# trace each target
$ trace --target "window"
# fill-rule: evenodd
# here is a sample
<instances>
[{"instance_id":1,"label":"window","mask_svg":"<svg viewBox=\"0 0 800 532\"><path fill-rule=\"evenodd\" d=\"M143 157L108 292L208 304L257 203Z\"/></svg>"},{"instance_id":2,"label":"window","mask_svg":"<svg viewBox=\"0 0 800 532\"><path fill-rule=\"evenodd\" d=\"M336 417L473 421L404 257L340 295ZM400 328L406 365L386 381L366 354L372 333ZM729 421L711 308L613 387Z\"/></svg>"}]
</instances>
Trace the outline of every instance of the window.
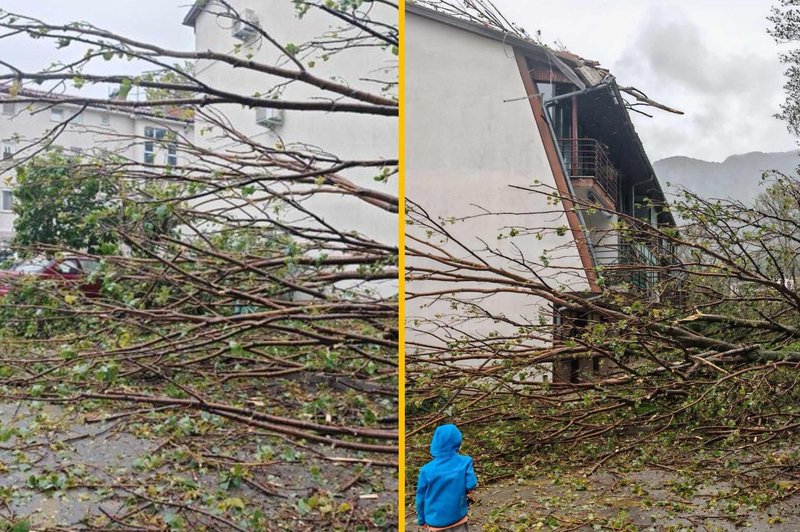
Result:
<instances>
[{"instance_id":1,"label":"window","mask_svg":"<svg viewBox=\"0 0 800 532\"><path fill-rule=\"evenodd\" d=\"M102 113L100 117L100 121L101 125L105 126L109 126L110 124L110 115L107 113Z\"/></svg>"},{"instance_id":2,"label":"window","mask_svg":"<svg viewBox=\"0 0 800 532\"><path fill-rule=\"evenodd\" d=\"M74 125L82 125L83 123L83 112L78 112L77 114L73 113L71 114L70 118L71 122L70 123Z\"/></svg>"},{"instance_id":3,"label":"window","mask_svg":"<svg viewBox=\"0 0 800 532\"><path fill-rule=\"evenodd\" d=\"M2 196L0 199L0 210L5 211L11 211L13 207L13 192L10 190L2 190Z\"/></svg>"},{"instance_id":4,"label":"window","mask_svg":"<svg viewBox=\"0 0 800 532\"><path fill-rule=\"evenodd\" d=\"M165 138L167 133L166 129L147 126L145 129L144 158L144 162L147 164L153 164L155 161L155 145L157 141L161 141Z\"/></svg>"},{"instance_id":5,"label":"window","mask_svg":"<svg viewBox=\"0 0 800 532\"><path fill-rule=\"evenodd\" d=\"M51 108L50 119L53 122L62 122L64 119L64 110L60 108L54 107L55 108Z\"/></svg>"},{"instance_id":6,"label":"window","mask_svg":"<svg viewBox=\"0 0 800 532\"><path fill-rule=\"evenodd\" d=\"M15 144L11 141L2 141L2 159L6 160L13 159L15 151Z\"/></svg>"},{"instance_id":7,"label":"window","mask_svg":"<svg viewBox=\"0 0 800 532\"><path fill-rule=\"evenodd\" d=\"M11 101L4 101L2 105L2 111L3 115L13 115L15 112L15 102Z\"/></svg>"},{"instance_id":8,"label":"window","mask_svg":"<svg viewBox=\"0 0 800 532\"><path fill-rule=\"evenodd\" d=\"M567 139L581 137L580 132L573 131L572 99L568 98L560 100L553 105L548 106L548 108L554 131L558 139ZM544 103L552 99L574 91L575 87L570 84L564 83L554 83L538 82L537 85L539 89Z\"/></svg>"},{"instance_id":9,"label":"window","mask_svg":"<svg viewBox=\"0 0 800 532\"><path fill-rule=\"evenodd\" d=\"M170 143L168 147L167 164L174 167L178 165L177 148L175 143Z\"/></svg>"}]
</instances>

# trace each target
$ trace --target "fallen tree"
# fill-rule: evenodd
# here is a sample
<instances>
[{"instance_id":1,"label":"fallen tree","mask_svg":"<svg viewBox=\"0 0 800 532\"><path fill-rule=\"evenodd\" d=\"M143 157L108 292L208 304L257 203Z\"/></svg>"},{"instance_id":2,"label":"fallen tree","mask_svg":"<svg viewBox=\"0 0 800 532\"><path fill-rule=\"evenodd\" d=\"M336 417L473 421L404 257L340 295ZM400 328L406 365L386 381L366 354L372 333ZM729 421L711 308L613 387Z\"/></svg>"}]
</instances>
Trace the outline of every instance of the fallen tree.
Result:
<instances>
[{"instance_id":1,"label":"fallen tree","mask_svg":"<svg viewBox=\"0 0 800 532\"><path fill-rule=\"evenodd\" d=\"M456 239L458 220L433 220L419 205L409 203L408 275L409 301L446 303L450 311L429 319L409 315L409 329L417 332L408 347L408 419L415 463L423 459L424 447L414 436L445 420L453 420L469 432L490 476L507 476L522 463L543 463L569 452L571 462L598 466L610 460L680 462L687 452L793 450L800 421L797 380L800 376L800 295L796 284L800 241L800 182L793 176L773 175L761 197L751 205L736 201L708 200L686 192L670 208L686 222L680 229L655 227L619 212L607 212L619 220L612 229L620 258L625 244L649 251L596 269L600 291L575 290L556 278L574 274L563 250L546 250L541 257L524 256L520 248ZM559 228L544 226L508 228L497 238L526 238ZM499 314L490 301L498 294L514 295L518 304ZM772 474L795 474L796 459L769 466ZM546 194L561 204L557 191L531 185L529 194ZM603 211L603 206L574 201L577 209ZM483 211L478 215L488 220L509 214ZM475 335L472 323L495 324ZM556 370L566 364L571 369L566 376Z\"/></svg>"},{"instance_id":2,"label":"fallen tree","mask_svg":"<svg viewBox=\"0 0 800 532\"><path fill-rule=\"evenodd\" d=\"M369 527L397 511L388 487L397 464L397 242L366 234L371 225L393 221L398 208L394 146L353 157L299 139L291 142L247 134L226 114L234 108L291 110L300 113L369 117L376 130L394 126L398 112L395 56L398 43L396 6L327 2L293 2L299 16L325 17L333 29L305 43L279 43L268 24L256 25L227 2L215 2L208 9L225 24L244 24L254 31L258 51L269 49L280 57L277 64L260 60L250 46L228 52L171 50L86 24L56 24L0 10L1 39L33 39L82 50L78 59L30 72L3 59L0 77L20 113L45 111L59 105L77 109L35 142L20 141L14 160L25 187L36 174L36 188L19 205L18 251L27 255L90 257L101 265L89 278L101 287L97 298L71 286L35 283L27 288L39 294L4 301L0 393L2 400L57 404L68 411L121 421L144 434L157 434L166 460L161 472L178 474L173 452L180 450L221 478L222 493L212 490L201 505L188 486L155 497L144 485L127 491L146 500L142 511L124 512L94 521L94 526L165 526L162 508L178 515L167 526L211 527L220 515L227 527L261 528L276 522L296 530L358 523ZM52 147L83 109L136 110L196 127L194 138L179 128L162 136L113 134L113 143L76 158L52 154ZM193 66L205 60L263 80L264 94L234 92L206 81ZM88 202L77 215L71 200L56 204L35 190L64 191L57 178L86 176L70 184L104 182L102 206L92 203L97 188L81 188ZM386 67L354 79L332 79L336 66L363 66L364 50L373 50ZM149 153L179 154L180 160L134 160L125 149L145 145ZM68 92L91 87L113 89L113 99ZM232 501L224 493L244 483L256 494ZM358 492L362 483L382 495L370 508L371 495L359 504ZM306 474L270 473L307 459ZM332 223L333 210L351 210L351 220ZM296 451L262 453L270 445L292 446ZM347 484L337 478L343 464L354 478ZM322 55L329 66L317 76L313 67ZM41 219L54 228L43 239ZM146 74L131 76L130 63ZM144 89L146 98L132 97L137 89ZM61 222L73 219L75 232ZM100 134L87 124L87 134Z\"/></svg>"}]
</instances>

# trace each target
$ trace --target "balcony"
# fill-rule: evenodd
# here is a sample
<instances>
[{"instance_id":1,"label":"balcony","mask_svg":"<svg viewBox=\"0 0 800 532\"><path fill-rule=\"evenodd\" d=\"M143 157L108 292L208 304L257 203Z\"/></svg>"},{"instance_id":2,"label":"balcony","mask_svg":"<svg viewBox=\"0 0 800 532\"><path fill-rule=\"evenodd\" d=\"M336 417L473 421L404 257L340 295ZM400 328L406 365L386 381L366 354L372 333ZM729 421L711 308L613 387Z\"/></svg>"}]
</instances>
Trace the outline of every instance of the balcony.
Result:
<instances>
[{"instance_id":1,"label":"balcony","mask_svg":"<svg viewBox=\"0 0 800 532\"><path fill-rule=\"evenodd\" d=\"M626 285L634 291L641 293L649 293L652 298L664 303L675 305L683 304L685 297L683 285L683 279L682 266L674 248L670 246L665 247L661 242L656 239L641 236L633 239L620 239L618 259L615 263L608 266L605 274L608 285Z\"/></svg>"},{"instance_id":2,"label":"balcony","mask_svg":"<svg viewBox=\"0 0 800 532\"><path fill-rule=\"evenodd\" d=\"M610 161L603 145L596 140L588 138L572 138L558 140L565 168L574 188L577 193L583 192L582 196L589 198L589 191L609 209L615 209L616 205L618 186L618 173Z\"/></svg>"}]
</instances>

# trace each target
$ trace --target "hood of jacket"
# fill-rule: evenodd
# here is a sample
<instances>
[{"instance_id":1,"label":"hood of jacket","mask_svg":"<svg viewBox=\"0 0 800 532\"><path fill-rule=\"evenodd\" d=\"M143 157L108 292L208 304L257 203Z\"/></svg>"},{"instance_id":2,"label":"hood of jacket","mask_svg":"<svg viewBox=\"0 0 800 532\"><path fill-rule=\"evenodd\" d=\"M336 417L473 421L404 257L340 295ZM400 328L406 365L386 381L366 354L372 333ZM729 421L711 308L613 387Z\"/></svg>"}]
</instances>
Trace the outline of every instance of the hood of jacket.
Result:
<instances>
[{"instance_id":1,"label":"hood of jacket","mask_svg":"<svg viewBox=\"0 0 800 532\"><path fill-rule=\"evenodd\" d=\"M435 431L430 446L430 454L435 458L440 458L455 454L459 451L462 441L462 435L458 428L452 424L440 425Z\"/></svg>"}]
</instances>

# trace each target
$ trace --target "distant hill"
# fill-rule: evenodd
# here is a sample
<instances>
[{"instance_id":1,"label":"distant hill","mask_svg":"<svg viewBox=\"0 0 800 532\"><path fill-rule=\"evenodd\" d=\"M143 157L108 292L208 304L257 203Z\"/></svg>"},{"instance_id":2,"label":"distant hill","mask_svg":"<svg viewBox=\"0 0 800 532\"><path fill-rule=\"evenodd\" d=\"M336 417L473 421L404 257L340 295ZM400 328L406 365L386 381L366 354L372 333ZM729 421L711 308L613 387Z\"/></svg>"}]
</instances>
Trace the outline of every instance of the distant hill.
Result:
<instances>
[{"instance_id":1,"label":"distant hill","mask_svg":"<svg viewBox=\"0 0 800 532\"><path fill-rule=\"evenodd\" d=\"M800 149L795 151L770 153L754 152L730 156L722 162L712 162L681 156L675 156L655 161L652 165L667 196L674 195L678 186L683 187L705 198L729 198L746 201L754 198L763 187L759 187L763 171L776 170L785 173L794 173L800 162Z\"/></svg>"}]
</instances>

